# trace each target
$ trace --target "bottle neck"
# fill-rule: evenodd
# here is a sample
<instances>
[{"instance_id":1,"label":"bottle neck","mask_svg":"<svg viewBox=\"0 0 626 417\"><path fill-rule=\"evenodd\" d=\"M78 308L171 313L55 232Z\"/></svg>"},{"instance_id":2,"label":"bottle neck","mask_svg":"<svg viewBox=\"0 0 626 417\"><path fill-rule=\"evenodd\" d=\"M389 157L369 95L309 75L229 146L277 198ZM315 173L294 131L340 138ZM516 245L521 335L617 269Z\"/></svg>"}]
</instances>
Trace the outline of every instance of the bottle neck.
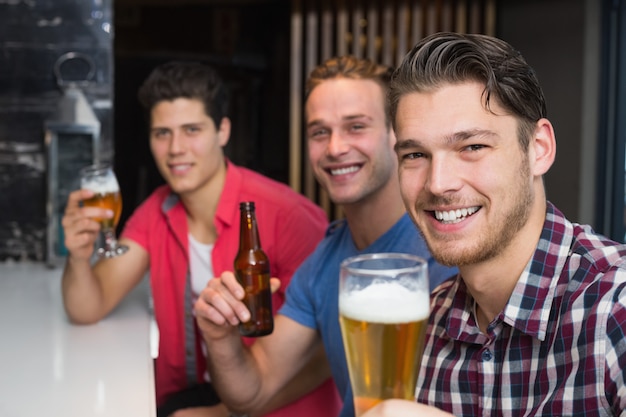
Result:
<instances>
[{"instance_id":1,"label":"bottle neck","mask_svg":"<svg viewBox=\"0 0 626 417\"><path fill-rule=\"evenodd\" d=\"M241 214L240 229L240 250L255 250L260 248L261 246L256 219L255 212L253 211L247 211L243 210Z\"/></svg>"}]
</instances>

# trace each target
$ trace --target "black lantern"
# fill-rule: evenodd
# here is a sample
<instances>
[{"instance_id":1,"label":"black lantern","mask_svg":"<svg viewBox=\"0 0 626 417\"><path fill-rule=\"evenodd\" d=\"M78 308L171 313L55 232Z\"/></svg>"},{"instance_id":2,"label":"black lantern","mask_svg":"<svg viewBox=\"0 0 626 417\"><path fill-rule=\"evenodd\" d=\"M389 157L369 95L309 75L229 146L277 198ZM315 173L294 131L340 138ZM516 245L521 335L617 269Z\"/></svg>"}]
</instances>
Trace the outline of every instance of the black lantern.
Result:
<instances>
[{"instance_id":1,"label":"black lantern","mask_svg":"<svg viewBox=\"0 0 626 417\"><path fill-rule=\"evenodd\" d=\"M53 69L58 83L63 93L54 112L45 123L45 143L47 155L47 242L46 258L49 266L56 266L67 253L64 244L63 230L60 223L69 193L80 186L78 176L80 168L97 162L100 148L100 122L81 89L87 86L95 73L95 66L90 56L70 51L58 58Z\"/></svg>"}]
</instances>

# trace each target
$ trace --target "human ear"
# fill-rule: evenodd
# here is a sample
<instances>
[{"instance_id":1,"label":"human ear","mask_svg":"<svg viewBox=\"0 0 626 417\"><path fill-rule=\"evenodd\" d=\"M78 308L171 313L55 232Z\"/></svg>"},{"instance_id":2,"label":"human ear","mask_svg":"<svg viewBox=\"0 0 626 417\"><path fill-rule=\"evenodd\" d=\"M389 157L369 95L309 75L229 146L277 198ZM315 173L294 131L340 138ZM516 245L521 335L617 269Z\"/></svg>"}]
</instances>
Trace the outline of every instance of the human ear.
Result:
<instances>
[{"instance_id":1,"label":"human ear","mask_svg":"<svg viewBox=\"0 0 626 417\"><path fill-rule=\"evenodd\" d=\"M556 141L553 127L549 120L543 118L537 121L535 129L529 145L530 149L529 149L532 167L533 175L540 176L546 173L550 168L554 162L556 155Z\"/></svg>"},{"instance_id":2,"label":"human ear","mask_svg":"<svg viewBox=\"0 0 626 417\"><path fill-rule=\"evenodd\" d=\"M220 146L225 147L228 142L230 137L231 127L231 120L227 117L223 117L220 122L217 132Z\"/></svg>"}]
</instances>

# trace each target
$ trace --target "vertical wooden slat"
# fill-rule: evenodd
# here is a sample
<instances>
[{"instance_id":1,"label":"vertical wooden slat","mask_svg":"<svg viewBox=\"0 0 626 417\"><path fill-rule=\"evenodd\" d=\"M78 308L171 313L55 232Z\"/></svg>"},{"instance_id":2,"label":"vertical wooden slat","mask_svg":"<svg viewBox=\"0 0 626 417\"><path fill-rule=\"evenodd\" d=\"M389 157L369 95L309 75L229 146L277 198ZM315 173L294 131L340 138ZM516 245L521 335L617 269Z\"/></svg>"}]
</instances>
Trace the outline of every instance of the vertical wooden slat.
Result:
<instances>
[{"instance_id":1,"label":"vertical wooden slat","mask_svg":"<svg viewBox=\"0 0 626 417\"><path fill-rule=\"evenodd\" d=\"M322 3L322 16L321 39L321 51L320 62L321 62L329 58L333 55L333 12L331 4L331 0L324 0Z\"/></svg>"},{"instance_id":2,"label":"vertical wooden slat","mask_svg":"<svg viewBox=\"0 0 626 417\"><path fill-rule=\"evenodd\" d=\"M452 4L452 0L442 0L440 9L441 17L441 26L440 30L445 31L455 31L454 22L454 9Z\"/></svg>"},{"instance_id":3,"label":"vertical wooden slat","mask_svg":"<svg viewBox=\"0 0 626 417\"><path fill-rule=\"evenodd\" d=\"M324 0L322 3L322 24L320 30L321 45L320 56L318 60L309 70L309 73L313 68L313 66L322 62L333 55L332 43L333 35L332 14L331 5L329 1ZM318 204L328 213L330 212L332 204L328 195L324 190L321 190L316 181L311 168L307 161L307 166L310 174L307 180L310 184L310 188L318 190Z\"/></svg>"},{"instance_id":4,"label":"vertical wooden slat","mask_svg":"<svg viewBox=\"0 0 626 417\"><path fill-rule=\"evenodd\" d=\"M394 62L394 66L398 66L407 52L408 52L409 47L408 43L410 38L409 29L409 20L411 15L409 7L408 0L399 0L396 13L397 17L397 43L396 54Z\"/></svg>"},{"instance_id":5,"label":"vertical wooden slat","mask_svg":"<svg viewBox=\"0 0 626 417\"><path fill-rule=\"evenodd\" d=\"M351 17L352 23L352 54L355 56L360 58L364 56L364 49L362 43L362 39L363 29L362 25L363 15L363 9L360 1L353 1Z\"/></svg>"},{"instance_id":6,"label":"vertical wooden slat","mask_svg":"<svg viewBox=\"0 0 626 417\"><path fill-rule=\"evenodd\" d=\"M348 52L348 46L346 42L346 36L348 32L348 12L346 6L345 0L337 0L337 11L336 44L336 55L346 55Z\"/></svg>"},{"instance_id":7,"label":"vertical wooden slat","mask_svg":"<svg viewBox=\"0 0 626 417\"><path fill-rule=\"evenodd\" d=\"M304 50L305 68L305 74L308 75L313 68L318 64L320 60L318 55L319 39L319 30L318 26L319 22L319 18L315 2L309 1L304 2L307 4L305 13L306 19L306 44Z\"/></svg>"},{"instance_id":8,"label":"vertical wooden slat","mask_svg":"<svg viewBox=\"0 0 626 417\"><path fill-rule=\"evenodd\" d=\"M480 11L481 5L479 1L473 1L470 3L469 20L469 33L479 33L480 31L481 16Z\"/></svg>"},{"instance_id":9,"label":"vertical wooden slat","mask_svg":"<svg viewBox=\"0 0 626 417\"><path fill-rule=\"evenodd\" d=\"M290 159L289 176L290 186L296 191L301 192L302 186L302 179L301 175L302 171L302 140L301 136L302 122L301 116L302 108L302 95L301 97L302 86L302 9L300 0L293 0L292 4L290 28L291 30L291 39L290 83L290 146L289 155Z\"/></svg>"},{"instance_id":10,"label":"vertical wooden slat","mask_svg":"<svg viewBox=\"0 0 626 417\"><path fill-rule=\"evenodd\" d=\"M437 31L437 8L434 0L428 0L426 5L424 9L426 20L425 28L428 35L433 33Z\"/></svg>"},{"instance_id":11,"label":"vertical wooden slat","mask_svg":"<svg viewBox=\"0 0 626 417\"><path fill-rule=\"evenodd\" d=\"M457 1L456 10L455 31L459 33L467 33L467 9L466 4L467 0L461 0Z\"/></svg>"},{"instance_id":12,"label":"vertical wooden slat","mask_svg":"<svg viewBox=\"0 0 626 417\"><path fill-rule=\"evenodd\" d=\"M394 13L393 6L390 1L384 1L382 9L383 16L382 21L383 25L382 30L382 55L381 60L383 64L392 66L394 63L393 61L394 57L393 51L394 41L393 37L394 19Z\"/></svg>"},{"instance_id":13,"label":"vertical wooden slat","mask_svg":"<svg viewBox=\"0 0 626 417\"><path fill-rule=\"evenodd\" d=\"M368 2L367 13L367 58L376 61L378 60L378 51L379 43L378 41L379 37L378 12L377 1L372 0Z\"/></svg>"},{"instance_id":14,"label":"vertical wooden slat","mask_svg":"<svg viewBox=\"0 0 626 417\"><path fill-rule=\"evenodd\" d=\"M412 9L412 13L411 42L411 47L417 43L423 36L424 32L423 22L424 18L424 12L420 1L413 1Z\"/></svg>"},{"instance_id":15,"label":"vertical wooden slat","mask_svg":"<svg viewBox=\"0 0 626 417\"><path fill-rule=\"evenodd\" d=\"M314 66L318 64L319 58L317 53L318 49L318 15L315 5L312 1L307 1L306 18L306 35L305 58L305 77L310 73ZM316 185L310 164L305 162L304 164L305 191L305 195L315 201Z\"/></svg>"},{"instance_id":16,"label":"vertical wooden slat","mask_svg":"<svg viewBox=\"0 0 626 417\"><path fill-rule=\"evenodd\" d=\"M486 0L487 3L485 7L485 31L484 33L492 36L496 35L496 0Z\"/></svg>"}]
</instances>

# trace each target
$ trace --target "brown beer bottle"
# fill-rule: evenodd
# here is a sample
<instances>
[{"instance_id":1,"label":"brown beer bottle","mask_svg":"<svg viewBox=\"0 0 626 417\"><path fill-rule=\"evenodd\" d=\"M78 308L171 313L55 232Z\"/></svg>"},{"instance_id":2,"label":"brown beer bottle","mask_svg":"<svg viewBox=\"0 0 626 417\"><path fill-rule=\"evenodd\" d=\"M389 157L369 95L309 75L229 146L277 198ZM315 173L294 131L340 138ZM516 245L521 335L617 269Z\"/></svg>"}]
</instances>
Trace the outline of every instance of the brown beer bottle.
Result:
<instances>
[{"instance_id":1,"label":"brown beer bottle","mask_svg":"<svg viewBox=\"0 0 626 417\"><path fill-rule=\"evenodd\" d=\"M255 337L270 334L273 330L273 322L272 301L270 285L270 266L268 258L261 246L258 230L254 202L240 202L240 239L239 250L234 262L234 271L237 279L244 289L245 295L243 300L250 312L251 316L250 321L240 324L239 329L242 336Z\"/></svg>"}]
</instances>

